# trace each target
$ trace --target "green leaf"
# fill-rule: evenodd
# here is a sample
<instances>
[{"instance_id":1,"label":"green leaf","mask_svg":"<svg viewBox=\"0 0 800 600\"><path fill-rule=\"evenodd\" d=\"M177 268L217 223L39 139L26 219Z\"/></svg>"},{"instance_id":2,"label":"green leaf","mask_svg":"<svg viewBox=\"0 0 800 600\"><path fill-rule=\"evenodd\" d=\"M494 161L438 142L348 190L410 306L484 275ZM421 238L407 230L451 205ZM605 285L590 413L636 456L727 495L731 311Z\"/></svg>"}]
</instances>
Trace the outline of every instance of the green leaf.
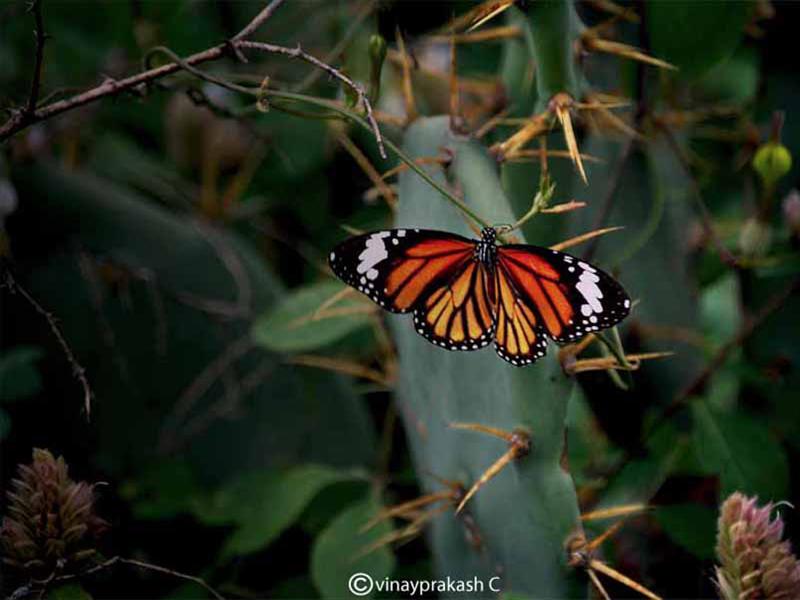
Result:
<instances>
[{"instance_id":1,"label":"green leaf","mask_svg":"<svg viewBox=\"0 0 800 600\"><path fill-rule=\"evenodd\" d=\"M752 102L757 94L760 75L759 66L759 56L754 49L747 47L740 47L730 58L714 67L705 75L700 83L702 96L707 100L742 105Z\"/></svg>"},{"instance_id":2,"label":"green leaf","mask_svg":"<svg viewBox=\"0 0 800 600\"><path fill-rule=\"evenodd\" d=\"M340 309L349 309L364 304L353 297L345 298L336 304L330 316L323 313L315 314L322 304L344 289L344 285L335 281L323 281L290 292L275 308L268 311L258 319L253 328L253 336L257 343L270 350L278 352L300 352L318 349L338 340L355 330L369 325L369 317L366 313L354 314L339 314Z\"/></svg>"},{"instance_id":3,"label":"green leaf","mask_svg":"<svg viewBox=\"0 0 800 600\"><path fill-rule=\"evenodd\" d=\"M254 552L269 545L281 532L294 523L312 499L324 488L334 483L356 478L355 473L317 465L305 465L282 471L261 471L248 473L214 493L206 500L195 503L194 514L203 522L210 525L235 524L237 528L225 543L222 552L224 558Z\"/></svg>"},{"instance_id":4,"label":"green leaf","mask_svg":"<svg viewBox=\"0 0 800 600\"><path fill-rule=\"evenodd\" d=\"M395 557L387 546L362 555L363 550L381 537L391 533L392 527L388 522L384 522L363 533L360 529L383 507L372 497L349 507L339 514L333 521L314 541L311 559L311 572L315 584L324 598L344 598L353 596L348 587L348 583L353 574L362 573L376 581L380 581L391 575L395 565ZM374 590L364 597L374 596Z\"/></svg>"},{"instance_id":5,"label":"green leaf","mask_svg":"<svg viewBox=\"0 0 800 600\"><path fill-rule=\"evenodd\" d=\"M244 313L262 314L284 295L284 287L252 245L235 231L160 206L161 198L148 198L84 170L69 171L46 161L15 165L12 179L30 214L31 222L47 223L46 248L37 246L36 254L47 252L48 260L40 261L23 253L18 260L35 264L28 279L28 290L55 315L78 360L91 371L91 384L97 398L114 398L114 410L97 411L92 418L108 475L131 479L130 465L148 465L174 444L200 480L218 483L253 469L311 463L321 463L347 467L366 464L373 457L374 428L363 400L354 393L351 380L320 369L283 364L280 358L259 348L239 354L239 341L250 337L251 319ZM98 328L93 284L87 283L84 261L76 255L78 246L88 255L123 270L125 292L113 293L103 278L97 280L104 294L103 311L107 324ZM217 356L231 363L199 389L190 387ZM217 408L232 409L228 376L252 382L236 394L235 415L219 416ZM208 312L246 311L221 325ZM193 389L202 393L177 406L182 394ZM114 331L113 353L109 346L106 331Z\"/></svg>"},{"instance_id":6,"label":"green leaf","mask_svg":"<svg viewBox=\"0 0 800 600\"><path fill-rule=\"evenodd\" d=\"M34 347L18 347L11 350L0 357L0 403L15 400L36 394L41 388L42 382L40 374L35 363L43 356L42 350Z\"/></svg>"},{"instance_id":7,"label":"green leaf","mask_svg":"<svg viewBox=\"0 0 800 600\"><path fill-rule=\"evenodd\" d=\"M366 489L369 485L367 481L346 481L328 486L318 494L309 504L304 511L300 519L299 524L312 538L322 531L344 508L353 504L363 497Z\"/></svg>"},{"instance_id":8,"label":"green leaf","mask_svg":"<svg viewBox=\"0 0 800 600\"><path fill-rule=\"evenodd\" d=\"M744 27L750 18L754 2L747 0L723 0L715 2L700 2L693 0L650 0L646 11L653 55L679 67L679 76L694 77L729 57L739 45Z\"/></svg>"},{"instance_id":9,"label":"green leaf","mask_svg":"<svg viewBox=\"0 0 800 600\"><path fill-rule=\"evenodd\" d=\"M286 599L293 600L300 598L309 599L320 597L314 585L310 575L301 575L303 576L292 577L281 582L269 591L268 597L274 600Z\"/></svg>"},{"instance_id":10,"label":"green leaf","mask_svg":"<svg viewBox=\"0 0 800 600\"><path fill-rule=\"evenodd\" d=\"M146 470L136 479L125 482L120 490L121 496L131 502L134 515L139 519L169 519L183 512L188 512L201 491L188 464L184 460L163 461Z\"/></svg>"},{"instance_id":11,"label":"green leaf","mask_svg":"<svg viewBox=\"0 0 800 600\"><path fill-rule=\"evenodd\" d=\"M720 494L723 498L735 491L758 496L765 501L777 501L785 499L788 488L789 468L785 450L773 437L768 428L763 422L754 420L742 413L723 413L710 409L706 403L698 398L692 405L695 425L692 437L692 445L699 463L709 474L719 474L721 486Z\"/></svg>"},{"instance_id":12,"label":"green leaf","mask_svg":"<svg viewBox=\"0 0 800 600\"><path fill-rule=\"evenodd\" d=\"M54 588L48 592L48 596L49 600L92 600L91 595L78 583L67 583Z\"/></svg>"},{"instance_id":13,"label":"green leaf","mask_svg":"<svg viewBox=\"0 0 800 600\"><path fill-rule=\"evenodd\" d=\"M705 506L693 504L662 506L655 511L655 516L664 531L673 541L701 559L708 559L713 558L716 539L716 512Z\"/></svg>"}]
</instances>

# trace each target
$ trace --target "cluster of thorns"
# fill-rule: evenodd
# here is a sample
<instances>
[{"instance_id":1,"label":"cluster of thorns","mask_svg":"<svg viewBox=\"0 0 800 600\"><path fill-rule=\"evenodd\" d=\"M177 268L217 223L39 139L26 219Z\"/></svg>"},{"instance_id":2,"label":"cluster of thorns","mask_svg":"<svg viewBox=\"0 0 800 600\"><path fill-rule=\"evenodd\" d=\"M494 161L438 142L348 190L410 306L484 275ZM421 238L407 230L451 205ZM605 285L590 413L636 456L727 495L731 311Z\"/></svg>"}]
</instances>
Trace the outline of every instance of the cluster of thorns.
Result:
<instances>
[{"instance_id":1,"label":"cluster of thorns","mask_svg":"<svg viewBox=\"0 0 800 600\"><path fill-rule=\"evenodd\" d=\"M406 543L420 535L426 525L438 516L452 511L462 524L468 541L475 550L486 553L485 539L466 505L474 495L509 464L530 454L532 443L531 434L522 430L508 431L475 423L451 423L450 428L478 432L499 438L507 443L508 449L467 489L461 482L444 479L431 474L431 477L441 485L442 489L384 509L362 527L360 533L365 533L379 524L391 519L401 519L407 523L398 529L380 537L365 547L353 557L353 561L386 545ZM614 569L597 557L597 550L621 528L625 517L647 510L647 506L640 504L630 504L583 513L580 518L581 522L565 542L564 546L566 563L571 567L584 570L593 585L605 600L611 600L598 576L599 573L653 600L660 600L658 596L641 584ZM623 517L604 532L588 541L583 531L582 522L609 519Z\"/></svg>"},{"instance_id":2,"label":"cluster of thorns","mask_svg":"<svg viewBox=\"0 0 800 600\"><path fill-rule=\"evenodd\" d=\"M591 93L581 103L564 92L554 95L544 111L524 119L507 119L509 110L502 110L474 130L473 135L479 139L499 125L519 125L517 131L490 149L498 161L527 162L538 159L546 182L548 158L570 158L583 181L587 181L584 162L598 162L597 158L579 152L571 116L579 111L595 128L609 128L630 138L643 138L641 134L610 110L629 105L627 101L607 94ZM485 552L485 540L467 506L475 494L511 463L524 459L532 450L531 433L521 430L507 431L477 423L450 423L452 429L469 430L493 436L506 442L507 450L481 474L468 489L463 483L432 476L441 486L439 490L384 509L362 527L362 534L391 519L400 519L404 525L366 545L353 560L386 546L405 543L417 537L434 518L452 511L462 524L469 543L477 550ZM564 542L565 562L571 567L583 570L599 594L606 599L610 598L598 575L603 575L651 599L658 600L658 596L644 586L609 566L597 556L599 547L620 529L627 516L647 510L645 505L633 504L592 511L582 514L573 534ZM451 41L450 105L451 127L457 130L476 115L460 106L461 91L486 92L486 83L458 79L455 67L455 45L515 36L521 33L512 25L474 31L479 27L511 6L514 0L490 0L451 22L438 38ZM644 360L666 357L671 353L626 354L600 335L590 334L577 343L562 347L558 357L567 375L598 370L610 372L636 370ZM600 34L618 20L638 22L637 14L605 0L594 0L593 5L612 14L612 20L582 32L578 42L577 53L606 52L664 69L675 67L632 46L601 38ZM381 336L389 358L381 371L344 360L311 356L293 357L294 362L358 375L390 388L396 372L396 365L386 331ZM383 197L392 209L397 204L396 192L387 180L410 167L404 164L381 175L347 137L340 133L339 141L362 167L375 186L366 194ZM397 51L390 52L389 58L401 68L406 109L405 120L377 112L376 119L404 126L417 116L411 81L412 61L398 32ZM313 314L302 318L303 322L357 313L375 314L376 308L355 298L345 306L340 305L341 300L354 295L350 287L325 301ZM538 214L559 214L583 208L586 204L575 200L549 207L547 187L542 185L525 218ZM553 246L557 250L563 250L618 229L610 227L596 229ZM584 522L622 517L594 539L587 539L583 531ZM566 150L547 149L546 136L557 122L562 127ZM414 162L419 165L432 164L446 167L453 157L444 156L419 157ZM577 357L597 340L603 342L604 356L593 358ZM535 139L540 143L537 149L526 148Z\"/></svg>"}]
</instances>

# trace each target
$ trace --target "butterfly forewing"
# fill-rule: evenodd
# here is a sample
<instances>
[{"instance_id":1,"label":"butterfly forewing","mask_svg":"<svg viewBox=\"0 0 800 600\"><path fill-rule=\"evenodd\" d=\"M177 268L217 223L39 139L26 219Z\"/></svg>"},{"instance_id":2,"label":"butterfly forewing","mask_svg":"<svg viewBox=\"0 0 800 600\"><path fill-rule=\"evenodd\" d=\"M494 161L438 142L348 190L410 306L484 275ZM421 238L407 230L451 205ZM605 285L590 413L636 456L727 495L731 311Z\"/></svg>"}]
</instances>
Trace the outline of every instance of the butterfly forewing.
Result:
<instances>
[{"instance_id":1,"label":"butterfly forewing","mask_svg":"<svg viewBox=\"0 0 800 600\"><path fill-rule=\"evenodd\" d=\"M549 337L560 343L575 341L587 333L611 327L626 317L630 309L630 299L621 286L609 275L597 268L571 255L540 247L524 245L506 245L498 248L498 269L505 273L521 297L534 311Z\"/></svg>"},{"instance_id":2,"label":"butterfly forewing","mask_svg":"<svg viewBox=\"0 0 800 600\"><path fill-rule=\"evenodd\" d=\"M411 229L391 229L364 234L350 238L339 244L329 255L329 263L334 273L347 284L359 290L387 310L398 313L410 312L423 304L433 290L448 283L471 262L475 242L454 234L438 231Z\"/></svg>"}]
</instances>

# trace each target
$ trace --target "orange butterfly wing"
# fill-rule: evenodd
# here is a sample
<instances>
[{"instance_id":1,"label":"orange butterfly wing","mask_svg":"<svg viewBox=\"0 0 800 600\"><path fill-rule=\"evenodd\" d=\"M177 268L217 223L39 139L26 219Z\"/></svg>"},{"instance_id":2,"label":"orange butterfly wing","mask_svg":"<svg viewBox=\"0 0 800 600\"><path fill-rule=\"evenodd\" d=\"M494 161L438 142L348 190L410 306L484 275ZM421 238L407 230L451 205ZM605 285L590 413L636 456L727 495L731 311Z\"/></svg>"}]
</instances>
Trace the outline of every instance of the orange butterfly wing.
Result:
<instances>
[{"instance_id":1,"label":"orange butterfly wing","mask_svg":"<svg viewBox=\"0 0 800 600\"><path fill-rule=\"evenodd\" d=\"M504 268L498 264L495 271L495 282L494 301L496 326L495 339L495 349L500 357L515 366L523 366L534 362L545 355L547 343L542 325L535 311L524 298Z\"/></svg>"},{"instance_id":2,"label":"orange butterfly wing","mask_svg":"<svg viewBox=\"0 0 800 600\"><path fill-rule=\"evenodd\" d=\"M392 312L407 313L422 305L434 290L452 281L469 263L475 247L475 242L457 235L439 231L410 229L393 229L373 232L349 238L334 248L329 257L329 264L336 275L346 283L365 294L382 307Z\"/></svg>"},{"instance_id":3,"label":"orange butterfly wing","mask_svg":"<svg viewBox=\"0 0 800 600\"><path fill-rule=\"evenodd\" d=\"M424 303L415 310L414 322L417 332L436 345L452 350L474 350L485 346L493 340L494 320L486 269L483 264L474 259L468 261L451 279L434 288L426 297Z\"/></svg>"},{"instance_id":4,"label":"orange butterfly wing","mask_svg":"<svg viewBox=\"0 0 800 600\"><path fill-rule=\"evenodd\" d=\"M629 314L630 299L620 284L611 276L599 269L571 255L540 247L524 245L506 245L498 248L498 271L502 271L525 303L533 312L537 321L550 338L561 343L574 341L588 333L614 326Z\"/></svg>"},{"instance_id":5,"label":"orange butterfly wing","mask_svg":"<svg viewBox=\"0 0 800 600\"><path fill-rule=\"evenodd\" d=\"M513 365L520 366L532 363L546 354L546 336L560 343L575 341L587 333L613 326L628 315L631 303L621 285L601 270L573 256L541 247L517 244L497 246L494 264L479 261L478 242L447 232L412 229L395 229L374 232L350 238L338 245L330 255L329 264L336 275L346 283L362 292L387 310L398 313L414 312L415 330L433 343L451 350L475 350L494 340L497 353Z\"/></svg>"}]
</instances>

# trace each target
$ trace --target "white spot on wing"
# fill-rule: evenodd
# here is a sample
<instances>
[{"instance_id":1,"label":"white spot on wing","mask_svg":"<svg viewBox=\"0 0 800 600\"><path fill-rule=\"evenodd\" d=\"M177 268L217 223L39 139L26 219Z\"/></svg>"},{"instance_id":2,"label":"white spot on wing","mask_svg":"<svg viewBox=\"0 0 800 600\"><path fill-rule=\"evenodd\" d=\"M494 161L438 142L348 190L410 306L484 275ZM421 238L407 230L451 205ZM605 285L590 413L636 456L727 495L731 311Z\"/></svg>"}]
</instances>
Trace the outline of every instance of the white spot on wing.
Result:
<instances>
[{"instance_id":1,"label":"white spot on wing","mask_svg":"<svg viewBox=\"0 0 800 600\"><path fill-rule=\"evenodd\" d=\"M388 257L388 252L383 238L390 236L390 231L373 233L366 241L366 248L359 256L359 263L356 270L359 274L367 273L367 277L371 279L375 279L378 273L374 268L377 264L384 260ZM375 276L371 275L371 271L375 271Z\"/></svg>"},{"instance_id":2,"label":"white spot on wing","mask_svg":"<svg viewBox=\"0 0 800 600\"><path fill-rule=\"evenodd\" d=\"M581 312L584 316L588 316L594 313L603 313L603 306L600 301L603 297L602 292L597 284L600 280L595 270L584 263L580 261L579 265L583 269L576 287L586 303L581 306Z\"/></svg>"}]
</instances>

